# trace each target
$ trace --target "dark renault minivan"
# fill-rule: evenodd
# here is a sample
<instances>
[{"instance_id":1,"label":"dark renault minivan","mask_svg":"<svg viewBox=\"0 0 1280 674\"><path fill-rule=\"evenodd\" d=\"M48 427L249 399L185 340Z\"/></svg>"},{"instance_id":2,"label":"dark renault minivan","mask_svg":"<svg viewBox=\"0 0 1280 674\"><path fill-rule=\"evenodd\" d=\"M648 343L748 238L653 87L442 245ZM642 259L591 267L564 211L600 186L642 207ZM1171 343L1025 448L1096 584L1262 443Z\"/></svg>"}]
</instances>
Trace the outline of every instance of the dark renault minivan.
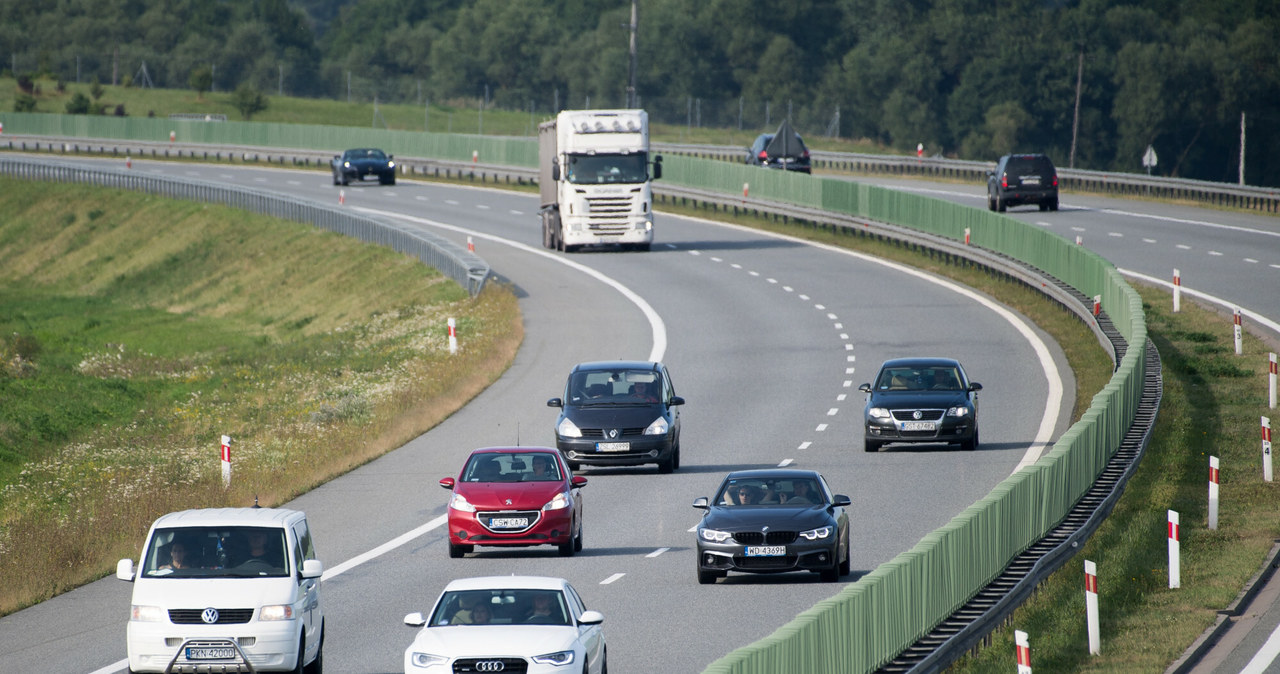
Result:
<instances>
[{"instance_id":1,"label":"dark renault minivan","mask_svg":"<svg viewBox=\"0 0 1280 674\"><path fill-rule=\"evenodd\" d=\"M1000 158L994 171L987 174L988 194L988 208L993 211L1004 212L1008 207L1036 203L1041 211L1057 211L1059 207L1059 188L1056 170L1051 160L1043 154L1009 154Z\"/></svg>"},{"instance_id":2,"label":"dark renault minivan","mask_svg":"<svg viewBox=\"0 0 1280 674\"><path fill-rule=\"evenodd\" d=\"M562 409L555 427L556 445L573 471L582 465L623 466L657 463L660 473L670 473L680 467L680 407L685 400L676 395L667 368L660 362L632 361L597 361L577 364L569 373L563 398L550 398L546 405Z\"/></svg>"}]
</instances>

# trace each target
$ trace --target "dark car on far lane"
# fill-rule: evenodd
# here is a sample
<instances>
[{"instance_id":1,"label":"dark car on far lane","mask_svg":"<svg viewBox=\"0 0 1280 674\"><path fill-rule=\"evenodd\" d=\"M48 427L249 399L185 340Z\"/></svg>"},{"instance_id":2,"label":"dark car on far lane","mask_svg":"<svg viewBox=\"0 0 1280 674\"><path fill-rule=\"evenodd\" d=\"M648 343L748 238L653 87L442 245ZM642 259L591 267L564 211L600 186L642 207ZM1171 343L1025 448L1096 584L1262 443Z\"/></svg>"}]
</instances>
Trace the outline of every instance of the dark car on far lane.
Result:
<instances>
[{"instance_id":1,"label":"dark car on far lane","mask_svg":"<svg viewBox=\"0 0 1280 674\"><path fill-rule=\"evenodd\" d=\"M1057 211L1059 207L1059 188L1056 170L1051 160L1043 154L1010 154L1000 158L994 171L987 173L989 210L1003 212L1009 207L1026 204L1036 204L1041 211Z\"/></svg>"},{"instance_id":2,"label":"dark car on far lane","mask_svg":"<svg viewBox=\"0 0 1280 674\"><path fill-rule=\"evenodd\" d=\"M340 155L335 155L331 162L333 184L348 185L352 180L363 181L366 176L376 176L382 185L394 185L396 181L396 165L392 155L385 154L381 149L365 148L347 150Z\"/></svg>"},{"instance_id":3,"label":"dark car on far lane","mask_svg":"<svg viewBox=\"0 0 1280 674\"><path fill-rule=\"evenodd\" d=\"M959 443L964 450L975 450L979 444L977 392L982 390L982 384L971 381L959 362L949 358L901 358L884 361L873 384L864 382L858 389L868 394L864 414L864 447L867 452L877 451L884 444L893 442L914 443Z\"/></svg>"},{"instance_id":4,"label":"dark car on far lane","mask_svg":"<svg viewBox=\"0 0 1280 674\"><path fill-rule=\"evenodd\" d=\"M746 163L760 166L804 173L811 173L811 162L810 153L799 134L794 131L788 122L784 122L775 133L760 134L748 149Z\"/></svg>"},{"instance_id":5,"label":"dark car on far lane","mask_svg":"<svg viewBox=\"0 0 1280 674\"><path fill-rule=\"evenodd\" d=\"M793 469L755 469L730 472L710 501L705 497L696 498L692 506L706 511L696 530L697 563L696 568L699 584L712 584L732 571L752 573L776 573L796 571L818 572L824 582L835 582L851 572L849 520L844 508L852 503L848 496L832 493L824 478L817 471Z\"/></svg>"}]
</instances>

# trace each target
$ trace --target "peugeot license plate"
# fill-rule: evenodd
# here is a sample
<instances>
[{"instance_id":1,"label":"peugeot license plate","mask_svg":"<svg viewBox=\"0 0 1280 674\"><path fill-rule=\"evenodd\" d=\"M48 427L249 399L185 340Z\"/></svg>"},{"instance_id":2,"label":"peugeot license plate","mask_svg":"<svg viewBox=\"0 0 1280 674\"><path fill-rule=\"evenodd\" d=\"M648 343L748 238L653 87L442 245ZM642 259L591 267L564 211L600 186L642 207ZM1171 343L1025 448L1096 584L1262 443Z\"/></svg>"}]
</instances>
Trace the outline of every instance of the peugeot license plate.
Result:
<instances>
[{"instance_id":1,"label":"peugeot license plate","mask_svg":"<svg viewBox=\"0 0 1280 674\"><path fill-rule=\"evenodd\" d=\"M630 447L629 442L603 442L601 443L597 443L596 447L597 451L604 452L618 452L629 451Z\"/></svg>"},{"instance_id":2,"label":"peugeot license plate","mask_svg":"<svg viewBox=\"0 0 1280 674\"><path fill-rule=\"evenodd\" d=\"M936 423L932 421L910 421L902 423L902 431L932 431L936 430Z\"/></svg>"},{"instance_id":3,"label":"peugeot license plate","mask_svg":"<svg viewBox=\"0 0 1280 674\"><path fill-rule=\"evenodd\" d=\"M232 647L188 647L186 650L186 660L212 660L231 659L236 657L235 649Z\"/></svg>"},{"instance_id":4,"label":"peugeot license plate","mask_svg":"<svg viewBox=\"0 0 1280 674\"><path fill-rule=\"evenodd\" d=\"M489 528L522 528L528 526L528 518L491 518Z\"/></svg>"},{"instance_id":5,"label":"peugeot license plate","mask_svg":"<svg viewBox=\"0 0 1280 674\"><path fill-rule=\"evenodd\" d=\"M786 556L786 546L748 546L746 549L746 556L751 557L761 557Z\"/></svg>"}]
</instances>

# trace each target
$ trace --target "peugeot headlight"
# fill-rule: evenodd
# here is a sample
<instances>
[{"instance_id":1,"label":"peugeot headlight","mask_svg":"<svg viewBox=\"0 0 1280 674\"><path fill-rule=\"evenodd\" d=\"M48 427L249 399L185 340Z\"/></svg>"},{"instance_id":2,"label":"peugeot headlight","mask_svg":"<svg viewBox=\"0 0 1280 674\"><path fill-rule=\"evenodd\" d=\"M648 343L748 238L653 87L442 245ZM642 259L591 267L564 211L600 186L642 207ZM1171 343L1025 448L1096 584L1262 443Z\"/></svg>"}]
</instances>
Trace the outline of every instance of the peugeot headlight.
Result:
<instances>
[{"instance_id":1,"label":"peugeot headlight","mask_svg":"<svg viewBox=\"0 0 1280 674\"><path fill-rule=\"evenodd\" d=\"M698 532L700 537L704 540L717 543L723 543L730 539L732 535L731 533L722 531L705 528L701 528Z\"/></svg>"},{"instance_id":2,"label":"peugeot headlight","mask_svg":"<svg viewBox=\"0 0 1280 674\"><path fill-rule=\"evenodd\" d=\"M413 652L410 658L412 664L416 667L426 668L435 665L442 665L448 663L448 658L443 656L420 652Z\"/></svg>"},{"instance_id":3,"label":"peugeot headlight","mask_svg":"<svg viewBox=\"0 0 1280 674\"><path fill-rule=\"evenodd\" d=\"M947 412L947 416L952 417L967 417L970 413L970 409L965 406L950 407Z\"/></svg>"},{"instance_id":4,"label":"peugeot headlight","mask_svg":"<svg viewBox=\"0 0 1280 674\"><path fill-rule=\"evenodd\" d=\"M890 412L885 408L875 407L868 410L868 415L873 418L882 419L890 418Z\"/></svg>"},{"instance_id":5,"label":"peugeot headlight","mask_svg":"<svg viewBox=\"0 0 1280 674\"><path fill-rule=\"evenodd\" d=\"M160 622L166 620L166 612L161 607L140 605L131 605L131 620L138 622Z\"/></svg>"},{"instance_id":6,"label":"peugeot headlight","mask_svg":"<svg viewBox=\"0 0 1280 674\"><path fill-rule=\"evenodd\" d=\"M557 424L556 430L558 434L563 437L567 437L578 438L582 437L582 432L567 416Z\"/></svg>"},{"instance_id":7,"label":"peugeot headlight","mask_svg":"<svg viewBox=\"0 0 1280 674\"><path fill-rule=\"evenodd\" d=\"M669 425L665 418L666 417L659 417L644 430L644 435L666 435L669 429Z\"/></svg>"},{"instance_id":8,"label":"peugeot headlight","mask_svg":"<svg viewBox=\"0 0 1280 674\"><path fill-rule=\"evenodd\" d=\"M825 526L801 532L800 536L810 541L828 538L832 531L832 526Z\"/></svg>"},{"instance_id":9,"label":"peugeot headlight","mask_svg":"<svg viewBox=\"0 0 1280 674\"><path fill-rule=\"evenodd\" d=\"M291 620L294 618L293 605L282 604L280 605L269 605L261 607L259 614L259 621L270 621Z\"/></svg>"},{"instance_id":10,"label":"peugeot headlight","mask_svg":"<svg viewBox=\"0 0 1280 674\"><path fill-rule=\"evenodd\" d=\"M557 494L552 500L545 504L542 508L543 511L552 511L567 508L570 503L567 493L562 492Z\"/></svg>"},{"instance_id":11,"label":"peugeot headlight","mask_svg":"<svg viewBox=\"0 0 1280 674\"><path fill-rule=\"evenodd\" d=\"M555 666L561 666L570 664L574 662L574 652L570 650L556 652L540 655L536 655L531 658L535 663L542 664L547 664Z\"/></svg>"},{"instance_id":12,"label":"peugeot headlight","mask_svg":"<svg viewBox=\"0 0 1280 674\"><path fill-rule=\"evenodd\" d=\"M449 505L450 508L464 512L476 512L476 507L470 504L464 496L455 492L451 497Z\"/></svg>"}]
</instances>

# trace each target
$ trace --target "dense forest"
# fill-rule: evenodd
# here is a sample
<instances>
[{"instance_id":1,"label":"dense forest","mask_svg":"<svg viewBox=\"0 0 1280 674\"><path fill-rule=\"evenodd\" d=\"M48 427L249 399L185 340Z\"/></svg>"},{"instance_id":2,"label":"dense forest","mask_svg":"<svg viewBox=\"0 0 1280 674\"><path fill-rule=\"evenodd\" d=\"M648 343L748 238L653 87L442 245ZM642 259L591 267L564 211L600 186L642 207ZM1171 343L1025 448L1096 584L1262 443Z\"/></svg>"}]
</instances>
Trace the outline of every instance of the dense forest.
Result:
<instances>
[{"instance_id":1,"label":"dense forest","mask_svg":"<svg viewBox=\"0 0 1280 674\"><path fill-rule=\"evenodd\" d=\"M1044 151L1061 166L1137 172L1148 145L1158 152L1157 174L1237 182L1244 120L1247 184L1279 186L1280 177L1280 0L757 0L639 0L637 91L640 104L659 120L676 124L772 129L786 116L807 137L865 138L902 152L923 143L929 154L987 160L1007 151ZM630 0L61 0L56 3L0 0L0 68L16 74L48 74L60 79L188 88L197 69L209 69L215 92L250 85L265 93L386 102L454 102L547 113L556 108L624 106L628 99Z\"/></svg>"}]
</instances>

